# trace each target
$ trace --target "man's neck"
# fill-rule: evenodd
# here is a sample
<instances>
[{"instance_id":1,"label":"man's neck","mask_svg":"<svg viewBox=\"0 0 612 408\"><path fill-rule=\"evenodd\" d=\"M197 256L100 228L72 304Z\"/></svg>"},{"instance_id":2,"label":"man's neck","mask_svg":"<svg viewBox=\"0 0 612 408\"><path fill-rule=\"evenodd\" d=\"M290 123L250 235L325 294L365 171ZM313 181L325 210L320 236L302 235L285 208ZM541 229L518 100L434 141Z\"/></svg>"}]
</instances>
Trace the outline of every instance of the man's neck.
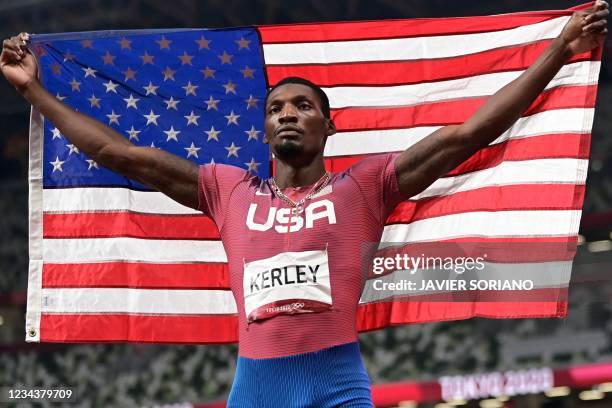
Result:
<instances>
[{"instance_id":1,"label":"man's neck","mask_svg":"<svg viewBox=\"0 0 612 408\"><path fill-rule=\"evenodd\" d=\"M306 165L299 166L293 166L276 158L276 174L274 178L279 188L294 187L298 187L310 185L316 183L326 172L323 160L320 158Z\"/></svg>"}]
</instances>

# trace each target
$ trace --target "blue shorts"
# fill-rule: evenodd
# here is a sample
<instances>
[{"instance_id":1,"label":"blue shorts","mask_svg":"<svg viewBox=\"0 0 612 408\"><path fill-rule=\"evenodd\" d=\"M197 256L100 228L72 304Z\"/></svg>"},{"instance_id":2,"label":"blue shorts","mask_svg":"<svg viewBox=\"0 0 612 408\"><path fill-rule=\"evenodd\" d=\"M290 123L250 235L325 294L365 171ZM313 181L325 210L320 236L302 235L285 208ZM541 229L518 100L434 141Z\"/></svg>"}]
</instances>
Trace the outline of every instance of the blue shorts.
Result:
<instances>
[{"instance_id":1,"label":"blue shorts","mask_svg":"<svg viewBox=\"0 0 612 408\"><path fill-rule=\"evenodd\" d=\"M239 356L233 385L227 403L227 407L280 407L284 408L303 407L373 407L369 377L362 362L358 343L354 342L328 348L314 352L278 358L252 359Z\"/></svg>"}]
</instances>

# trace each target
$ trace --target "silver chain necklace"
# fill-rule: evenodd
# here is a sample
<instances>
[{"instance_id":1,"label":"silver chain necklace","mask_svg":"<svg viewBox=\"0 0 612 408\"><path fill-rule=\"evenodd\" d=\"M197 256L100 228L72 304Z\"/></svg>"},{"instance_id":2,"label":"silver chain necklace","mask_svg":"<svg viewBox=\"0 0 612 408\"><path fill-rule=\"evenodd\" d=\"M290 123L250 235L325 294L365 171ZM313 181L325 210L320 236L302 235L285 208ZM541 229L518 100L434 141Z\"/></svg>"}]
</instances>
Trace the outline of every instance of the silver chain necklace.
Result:
<instances>
[{"instance_id":1,"label":"silver chain necklace","mask_svg":"<svg viewBox=\"0 0 612 408\"><path fill-rule=\"evenodd\" d=\"M296 202L284 194L278 186L274 178L273 177L270 179L272 188L276 195L287 204L291 207L291 214L294 216L298 215L302 213L305 202L310 199L324 188L327 184L329 182L330 176L327 171L314 185L307 195L301 199Z\"/></svg>"}]
</instances>

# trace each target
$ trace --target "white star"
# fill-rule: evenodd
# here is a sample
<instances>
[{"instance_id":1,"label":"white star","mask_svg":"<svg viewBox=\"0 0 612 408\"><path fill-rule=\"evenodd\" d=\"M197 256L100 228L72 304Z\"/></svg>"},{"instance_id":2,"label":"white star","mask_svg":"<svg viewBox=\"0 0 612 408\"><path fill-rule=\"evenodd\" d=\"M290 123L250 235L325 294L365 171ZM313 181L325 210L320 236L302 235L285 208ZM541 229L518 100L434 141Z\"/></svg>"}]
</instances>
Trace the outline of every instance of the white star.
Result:
<instances>
[{"instance_id":1,"label":"white star","mask_svg":"<svg viewBox=\"0 0 612 408\"><path fill-rule=\"evenodd\" d=\"M74 61L75 56L71 54L69 53L71 52L68 52L62 56L64 56L63 62L70 61Z\"/></svg>"},{"instance_id":2,"label":"white star","mask_svg":"<svg viewBox=\"0 0 612 408\"><path fill-rule=\"evenodd\" d=\"M81 82L77 81L74 77L71 82L69 84L71 85L71 89L72 91L76 91L80 92L80 88Z\"/></svg>"},{"instance_id":3,"label":"white star","mask_svg":"<svg viewBox=\"0 0 612 408\"><path fill-rule=\"evenodd\" d=\"M235 115L233 111L233 109L230 114L231 115L226 115L225 118L229 120L228 121L227 125L233 124L238 125L238 117L239 119L240 115Z\"/></svg>"},{"instance_id":4,"label":"white star","mask_svg":"<svg viewBox=\"0 0 612 408\"><path fill-rule=\"evenodd\" d=\"M243 163L247 166L247 170L253 172L258 172L258 167L262 164L255 161L253 157L249 163Z\"/></svg>"},{"instance_id":5,"label":"white star","mask_svg":"<svg viewBox=\"0 0 612 408\"><path fill-rule=\"evenodd\" d=\"M195 124L197 127L198 123L197 120L201 117L196 115L195 115L193 111L193 109L190 114L191 115L185 116L184 116L187 120L187 126L191 124Z\"/></svg>"},{"instance_id":6,"label":"white star","mask_svg":"<svg viewBox=\"0 0 612 408\"><path fill-rule=\"evenodd\" d=\"M211 158L210 162L208 163L211 164L215 164L214 158Z\"/></svg>"},{"instance_id":7,"label":"white star","mask_svg":"<svg viewBox=\"0 0 612 408\"><path fill-rule=\"evenodd\" d=\"M187 85L183 87L182 87L185 91L186 96L191 94L192 95L196 96L196 92L194 91L200 86L194 85L192 85L190 81L189 81Z\"/></svg>"},{"instance_id":8,"label":"white star","mask_svg":"<svg viewBox=\"0 0 612 408\"><path fill-rule=\"evenodd\" d=\"M205 131L205 132L208 136L207 142L208 141L210 141L212 139L219 141L218 136L221 132L214 129L214 125L213 127L212 125L210 131Z\"/></svg>"},{"instance_id":9,"label":"white star","mask_svg":"<svg viewBox=\"0 0 612 408\"><path fill-rule=\"evenodd\" d=\"M110 79L107 83L103 83L103 84L106 88L106 93L111 92L117 93L116 88L120 85L113 83Z\"/></svg>"},{"instance_id":10,"label":"white star","mask_svg":"<svg viewBox=\"0 0 612 408\"><path fill-rule=\"evenodd\" d=\"M146 90L146 95L153 94L153 95L157 95L156 91L159 86L156 86L151 83L153 82L149 82L149 83L146 87L142 87Z\"/></svg>"},{"instance_id":11,"label":"white star","mask_svg":"<svg viewBox=\"0 0 612 408\"><path fill-rule=\"evenodd\" d=\"M64 101L62 100L66 99L66 96L62 96L58 93L60 92L56 93L56 98L60 101Z\"/></svg>"},{"instance_id":12,"label":"white star","mask_svg":"<svg viewBox=\"0 0 612 408\"><path fill-rule=\"evenodd\" d=\"M137 98L134 98L132 94L130 92L130 96L129 98L125 98L123 99L126 103L126 109L132 107L136 109L138 108L137 106L137 102L141 99Z\"/></svg>"},{"instance_id":13,"label":"white star","mask_svg":"<svg viewBox=\"0 0 612 408\"><path fill-rule=\"evenodd\" d=\"M163 71L162 72L164 75L164 82L169 79L175 81L174 75L176 72L176 71L169 68L169 67L165 67L167 68Z\"/></svg>"},{"instance_id":14,"label":"white star","mask_svg":"<svg viewBox=\"0 0 612 408\"><path fill-rule=\"evenodd\" d=\"M111 113L106 115L109 119L109 125L113 123L119 125L119 121L117 120L123 115L119 115L115 114L114 110L112 110Z\"/></svg>"},{"instance_id":15,"label":"white star","mask_svg":"<svg viewBox=\"0 0 612 408\"><path fill-rule=\"evenodd\" d=\"M250 141L252 139L258 140L258 133L262 132L257 130L256 130L253 125L249 131L244 131L248 136L248 141Z\"/></svg>"},{"instance_id":16,"label":"white star","mask_svg":"<svg viewBox=\"0 0 612 408\"><path fill-rule=\"evenodd\" d=\"M147 117L147 121L146 125L147 125L151 123L158 125L157 122L157 118L161 115L155 115L155 114L151 109L150 112L148 115L143 115L146 119Z\"/></svg>"},{"instance_id":17,"label":"white star","mask_svg":"<svg viewBox=\"0 0 612 408\"><path fill-rule=\"evenodd\" d=\"M59 130L56 127L51 130L52 132L52 140L57 138L61 138L61 134Z\"/></svg>"},{"instance_id":18,"label":"white star","mask_svg":"<svg viewBox=\"0 0 612 408\"><path fill-rule=\"evenodd\" d=\"M129 140L136 139L134 140L139 141L138 134L141 132L136 130L135 130L133 126L131 126L131 129L126 131L127 132L129 136Z\"/></svg>"},{"instance_id":19,"label":"white star","mask_svg":"<svg viewBox=\"0 0 612 408\"><path fill-rule=\"evenodd\" d=\"M199 158L197 152L202 149L200 147L196 147L192 141L190 147L184 148L187 152L187 158L193 156L197 158Z\"/></svg>"},{"instance_id":20,"label":"white star","mask_svg":"<svg viewBox=\"0 0 612 408\"><path fill-rule=\"evenodd\" d=\"M217 110L218 112L218 102L219 104L220 100L215 100L212 95L211 95L208 101L204 102L207 104L207 111L213 109Z\"/></svg>"},{"instance_id":21,"label":"white star","mask_svg":"<svg viewBox=\"0 0 612 408\"><path fill-rule=\"evenodd\" d=\"M81 68L85 71L85 78L91 76L95 78L96 76L95 74L97 71L89 67L85 68Z\"/></svg>"},{"instance_id":22,"label":"white star","mask_svg":"<svg viewBox=\"0 0 612 408\"><path fill-rule=\"evenodd\" d=\"M52 162L48 162L53 165L53 172L58 171L62 172L63 171L62 166L65 162L66 161L60 161L58 156L56 156L56 160Z\"/></svg>"},{"instance_id":23,"label":"white star","mask_svg":"<svg viewBox=\"0 0 612 408\"><path fill-rule=\"evenodd\" d=\"M167 110L171 109L178 110L177 108L177 104L181 101L176 100L175 101L171 95L171 98L168 100L164 100L164 101L167 105Z\"/></svg>"},{"instance_id":24,"label":"white star","mask_svg":"<svg viewBox=\"0 0 612 408\"><path fill-rule=\"evenodd\" d=\"M73 153L79 154L79 150L75 145L71 144L67 144L66 147L69 148L69 156Z\"/></svg>"},{"instance_id":25,"label":"white star","mask_svg":"<svg viewBox=\"0 0 612 408\"><path fill-rule=\"evenodd\" d=\"M233 81L229 80L227 84L222 85L225 89L226 96L229 93L234 93L232 94L236 95L236 87L237 85L231 82Z\"/></svg>"},{"instance_id":26,"label":"white star","mask_svg":"<svg viewBox=\"0 0 612 408\"><path fill-rule=\"evenodd\" d=\"M253 97L252 94L251 94L248 99L245 100L245 101L247 105L247 110L251 108L252 107L257 108L257 103L259 100Z\"/></svg>"},{"instance_id":27,"label":"white star","mask_svg":"<svg viewBox=\"0 0 612 408\"><path fill-rule=\"evenodd\" d=\"M99 169L98 165L95 161L91 159L87 159L86 161L87 161L89 165L88 170L91 170L92 168Z\"/></svg>"},{"instance_id":28,"label":"white star","mask_svg":"<svg viewBox=\"0 0 612 408\"><path fill-rule=\"evenodd\" d=\"M167 140L165 141L169 141L172 139L176 141L178 141L177 137L180 132L181 131L176 131L172 128L174 127L172 125L171 127L168 131L164 131L164 132L167 136Z\"/></svg>"},{"instance_id":29,"label":"white star","mask_svg":"<svg viewBox=\"0 0 612 408\"><path fill-rule=\"evenodd\" d=\"M91 97L87 99L90 103L90 107L94 107L100 108L100 103L99 105L100 99L94 96L96 95L94 94L93 93Z\"/></svg>"},{"instance_id":30,"label":"white star","mask_svg":"<svg viewBox=\"0 0 612 408\"><path fill-rule=\"evenodd\" d=\"M233 156L238 157L238 150L240 150L242 148L235 145L233 141L232 144L229 146L224 148L229 151L227 157Z\"/></svg>"}]
</instances>

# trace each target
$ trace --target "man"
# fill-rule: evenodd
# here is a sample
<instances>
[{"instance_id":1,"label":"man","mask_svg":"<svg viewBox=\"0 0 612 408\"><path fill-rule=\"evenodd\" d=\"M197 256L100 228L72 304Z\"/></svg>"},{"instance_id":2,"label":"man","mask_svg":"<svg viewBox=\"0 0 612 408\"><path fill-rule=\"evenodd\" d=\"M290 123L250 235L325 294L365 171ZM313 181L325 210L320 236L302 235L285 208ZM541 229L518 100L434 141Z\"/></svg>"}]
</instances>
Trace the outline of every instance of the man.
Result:
<instances>
[{"instance_id":1,"label":"man","mask_svg":"<svg viewBox=\"0 0 612 408\"><path fill-rule=\"evenodd\" d=\"M212 217L218 227L228 256L231 284L239 315L239 356L236 376L228 406L280 406L372 406L369 381L359 355L355 317L364 277L359 275L361 243L379 241L386 218L397 203L418 193L494 140L517 120L571 56L590 50L601 44L607 32L608 3L601 1L588 10L576 12L558 37L528 70L494 95L465 123L440 129L402 153L373 156L341 173L327 173L322 159L326 139L335 133L327 97L316 85L299 78L286 78L269 92L265 106L265 138L276 158L276 178L262 180L240 169L222 165L197 165L157 149L134 146L126 138L104 125L67 107L46 91L37 80L36 62L26 47L28 35L23 34L4 41L0 64L3 74L31 104L49 120L79 149L100 164L158 190L184 205L198 209Z\"/></svg>"}]
</instances>

